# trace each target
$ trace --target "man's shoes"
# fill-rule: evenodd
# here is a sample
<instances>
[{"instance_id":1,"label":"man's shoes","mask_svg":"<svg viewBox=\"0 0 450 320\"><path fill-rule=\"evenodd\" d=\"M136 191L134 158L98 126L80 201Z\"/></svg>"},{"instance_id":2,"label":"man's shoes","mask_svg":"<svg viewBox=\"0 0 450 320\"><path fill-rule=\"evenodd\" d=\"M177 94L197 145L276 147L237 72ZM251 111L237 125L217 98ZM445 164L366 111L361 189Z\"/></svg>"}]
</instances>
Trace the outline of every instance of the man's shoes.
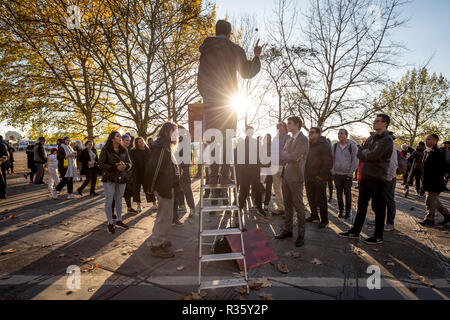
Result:
<instances>
[{"instance_id":1,"label":"man's shoes","mask_svg":"<svg viewBox=\"0 0 450 320\"><path fill-rule=\"evenodd\" d=\"M323 221L319 223L318 228L321 229L326 228L326 227L329 223L328 219L327 221Z\"/></svg>"},{"instance_id":2,"label":"man's shoes","mask_svg":"<svg viewBox=\"0 0 450 320\"><path fill-rule=\"evenodd\" d=\"M154 204L150 207L150 210L157 210L157 206L158 205Z\"/></svg>"},{"instance_id":3,"label":"man's shoes","mask_svg":"<svg viewBox=\"0 0 450 320\"><path fill-rule=\"evenodd\" d=\"M383 243L383 239L379 239L374 237L370 237L370 238L363 240L364 243L372 245L382 244Z\"/></svg>"},{"instance_id":4,"label":"man's shoes","mask_svg":"<svg viewBox=\"0 0 450 320\"><path fill-rule=\"evenodd\" d=\"M347 232L343 232L338 234L338 236L346 238L355 239L359 239L359 235L352 233L351 234L348 230Z\"/></svg>"},{"instance_id":5,"label":"man's shoes","mask_svg":"<svg viewBox=\"0 0 450 320\"><path fill-rule=\"evenodd\" d=\"M439 225L443 225L443 227L446 223L450 222L450 217L449 216L445 216L443 221L439 223Z\"/></svg>"},{"instance_id":6,"label":"man's shoes","mask_svg":"<svg viewBox=\"0 0 450 320\"><path fill-rule=\"evenodd\" d=\"M331 196L328 200L328 203L331 203L333 199Z\"/></svg>"},{"instance_id":7,"label":"man's shoes","mask_svg":"<svg viewBox=\"0 0 450 320\"><path fill-rule=\"evenodd\" d=\"M344 214L343 215L343 210L340 210L338 216L338 218L343 218Z\"/></svg>"},{"instance_id":8,"label":"man's shoes","mask_svg":"<svg viewBox=\"0 0 450 320\"><path fill-rule=\"evenodd\" d=\"M95 197L96 196L100 196L98 195L100 194L94 192L90 193L90 196Z\"/></svg>"},{"instance_id":9,"label":"man's shoes","mask_svg":"<svg viewBox=\"0 0 450 320\"><path fill-rule=\"evenodd\" d=\"M283 240L284 239L293 237L293 236L292 232L283 232L280 234L275 236L275 239L279 240Z\"/></svg>"},{"instance_id":10,"label":"man's shoes","mask_svg":"<svg viewBox=\"0 0 450 320\"><path fill-rule=\"evenodd\" d=\"M82 190L78 189L77 188L77 192L80 196L84 195L82 193Z\"/></svg>"},{"instance_id":11,"label":"man's shoes","mask_svg":"<svg viewBox=\"0 0 450 320\"><path fill-rule=\"evenodd\" d=\"M420 225L424 226L429 225L433 225L435 224L434 221L428 220L429 219L424 219L424 220L419 222Z\"/></svg>"},{"instance_id":12,"label":"man's shoes","mask_svg":"<svg viewBox=\"0 0 450 320\"><path fill-rule=\"evenodd\" d=\"M129 207L131 208L127 208L127 213L138 213L138 211L133 208Z\"/></svg>"},{"instance_id":13,"label":"man's shoes","mask_svg":"<svg viewBox=\"0 0 450 320\"><path fill-rule=\"evenodd\" d=\"M172 225L178 227L182 227L185 225L180 221L178 220L174 222L173 221Z\"/></svg>"},{"instance_id":14,"label":"man's shoes","mask_svg":"<svg viewBox=\"0 0 450 320\"><path fill-rule=\"evenodd\" d=\"M58 199L58 192L57 194L56 190L52 190L51 193L52 199Z\"/></svg>"},{"instance_id":15,"label":"man's shoes","mask_svg":"<svg viewBox=\"0 0 450 320\"><path fill-rule=\"evenodd\" d=\"M350 212L346 212L344 216L344 219L348 219L350 216Z\"/></svg>"},{"instance_id":16,"label":"man's shoes","mask_svg":"<svg viewBox=\"0 0 450 320\"><path fill-rule=\"evenodd\" d=\"M138 206L137 204L137 209L135 210L139 213L142 212L142 208L140 204Z\"/></svg>"},{"instance_id":17,"label":"man's shoes","mask_svg":"<svg viewBox=\"0 0 450 320\"><path fill-rule=\"evenodd\" d=\"M117 221L116 224L116 226L124 229L128 229L130 227L126 225L121 221Z\"/></svg>"},{"instance_id":18,"label":"man's shoes","mask_svg":"<svg viewBox=\"0 0 450 320\"><path fill-rule=\"evenodd\" d=\"M306 222L309 222L320 221L319 217L317 216L315 216L311 215L310 217L306 219Z\"/></svg>"},{"instance_id":19,"label":"man's shoes","mask_svg":"<svg viewBox=\"0 0 450 320\"><path fill-rule=\"evenodd\" d=\"M405 192L404 197L407 198L409 194L409 189L406 189Z\"/></svg>"},{"instance_id":20,"label":"man's shoes","mask_svg":"<svg viewBox=\"0 0 450 320\"><path fill-rule=\"evenodd\" d=\"M296 247L300 247L304 246L305 243L303 239L297 238L296 243L295 241L295 245Z\"/></svg>"},{"instance_id":21,"label":"man's shoes","mask_svg":"<svg viewBox=\"0 0 450 320\"><path fill-rule=\"evenodd\" d=\"M114 224L108 224L107 228L107 232L111 234L114 234L115 232Z\"/></svg>"},{"instance_id":22,"label":"man's shoes","mask_svg":"<svg viewBox=\"0 0 450 320\"><path fill-rule=\"evenodd\" d=\"M391 224L386 224L384 228L385 233L386 232L390 232L395 230L394 226Z\"/></svg>"},{"instance_id":23,"label":"man's shoes","mask_svg":"<svg viewBox=\"0 0 450 320\"><path fill-rule=\"evenodd\" d=\"M156 247L152 246L151 249L151 254L153 257L162 258L171 258L175 256L175 253L171 250L165 247L164 248L162 244L161 246Z\"/></svg>"},{"instance_id":24,"label":"man's shoes","mask_svg":"<svg viewBox=\"0 0 450 320\"><path fill-rule=\"evenodd\" d=\"M28 178L28 174L24 173L24 177L26 181Z\"/></svg>"},{"instance_id":25,"label":"man's shoes","mask_svg":"<svg viewBox=\"0 0 450 320\"><path fill-rule=\"evenodd\" d=\"M116 220L114 219L117 219L116 213L115 215L113 212L112 219Z\"/></svg>"}]
</instances>

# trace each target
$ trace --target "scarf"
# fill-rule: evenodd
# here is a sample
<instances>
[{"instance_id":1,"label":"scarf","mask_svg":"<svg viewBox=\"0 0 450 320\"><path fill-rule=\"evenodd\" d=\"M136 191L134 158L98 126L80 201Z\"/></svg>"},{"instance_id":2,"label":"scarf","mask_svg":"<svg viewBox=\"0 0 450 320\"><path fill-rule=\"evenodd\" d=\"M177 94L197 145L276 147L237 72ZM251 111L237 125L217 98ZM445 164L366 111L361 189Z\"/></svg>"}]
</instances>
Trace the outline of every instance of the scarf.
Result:
<instances>
[{"instance_id":1,"label":"scarf","mask_svg":"<svg viewBox=\"0 0 450 320\"><path fill-rule=\"evenodd\" d=\"M67 159L68 161L68 167L65 176L67 178L73 178L75 181L77 178L77 169L76 162L73 157L71 157ZM74 152L73 148L70 145L68 146L64 144L60 145L62 146L64 150L66 155L68 155Z\"/></svg>"}]
</instances>

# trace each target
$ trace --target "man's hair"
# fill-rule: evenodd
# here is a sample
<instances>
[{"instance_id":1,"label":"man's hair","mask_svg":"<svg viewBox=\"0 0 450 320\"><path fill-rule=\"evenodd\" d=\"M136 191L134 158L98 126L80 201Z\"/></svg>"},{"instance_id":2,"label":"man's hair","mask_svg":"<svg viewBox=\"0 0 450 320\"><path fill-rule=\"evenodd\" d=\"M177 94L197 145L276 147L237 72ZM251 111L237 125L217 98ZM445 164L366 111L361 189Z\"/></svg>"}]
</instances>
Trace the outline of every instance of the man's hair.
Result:
<instances>
[{"instance_id":1,"label":"man's hair","mask_svg":"<svg viewBox=\"0 0 450 320\"><path fill-rule=\"evenodd\" d=\"M389 116L385 114L379 114L375 117L379 118L377 117L381 117L386 124L386 128L390 125L390 121L391 121Z\"/></svg>"},{"instance_id":2,"label":"man's hair","mask_svg":"<svg viewBox=\"0 0 450 320\"><path fill-rule=\"evenodd\" d=\"M348 131L346 129L342 128L343 129L339 129L339 131L344 131L347 137L348 135Z\"/></svg>"},{"instance_id":3,"label":"man's hair","mask_svg":"<svg viewBox=\"0 0 450 320\"><path fill-rule=\"evenodd\" d=\"M277 129L280 129L278 128L283 127L285 131L286 129L287 131L287 124L285 122L281 122L277 124Z\"/></svg>"},{"instance_id":4,"label":"man's hair","mask_svg":"<svg viewBox=\"0 0 450 320\"><path fill-rule=\"evenodd\" d=\"M439 136L436 134L430 134L430 135L434 140L439 141Z\"/></svg>"},{"instance_id":5,"label":"man's hair","mask_svg":"<svg viewBox=\"0 0 450 320\"><path fill-rule=\"evenodd\" d=\"M444 144L450 144L450 141L446 141L444 142L442 143Z\"/></svg>"},{"instance_id":6,"label":"man's hair","mask_svg":"<svg viewBox=\"0 0 450 320\"><path fill-rule=\"evenodd\" d=\"M215 27L216 32L216 36L219 35L223 35L227 36L231 34L232 28L231 24L227 21L223 20L218 20Z\"/></svg>"},{"instance_id":7,"label":"man's hair","mask_svg":"<svg viewBox=\"0 0 450 320\"><path fill-rule=\"evenodd\" d=\"M302 121L299 117L295 116L293 116L288 118L288 121L292 121L293 122L297 125L300 130L303 124Z\"/></svg>"},{"instance_id":8,"label":"man's hair","mask_svg":"<svg viewBox=\"0 0 450 320\"><path fill-rule=\"evenodd\" d=\"M310 131L312 130L316 131L319 135L322 133L322 129L319 127L312 127L311 126Z\"/></svg>"}]
</instances>

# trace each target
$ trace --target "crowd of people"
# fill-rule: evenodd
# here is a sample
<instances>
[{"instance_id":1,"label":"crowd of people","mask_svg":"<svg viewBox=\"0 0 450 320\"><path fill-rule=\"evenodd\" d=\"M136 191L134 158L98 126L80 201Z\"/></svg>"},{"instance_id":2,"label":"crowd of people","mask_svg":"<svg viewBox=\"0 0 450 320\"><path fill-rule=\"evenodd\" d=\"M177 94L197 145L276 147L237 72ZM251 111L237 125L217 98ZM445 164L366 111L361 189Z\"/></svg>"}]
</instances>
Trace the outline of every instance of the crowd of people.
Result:
<instances>
[{"instance_id":1,"label":"crowd of people","mask_svg":"<svg viewBox=\"0 0 450 320\"><path fill-rule=\"evenodd\" d=\"M294 209L297 217L297 238L295 244L298 248L305 244L306 223L318 222L318 229L326 228L329 223L328 205L332 198L333 186L336 190L339 219L351 219L353 205L356 201L356 215L351 229L338 235L347 238L359 238L370 202L375 215L375 234L364 241L368 244L379 244L383 242L383 232L394 230L396 209L395 196L398 175L402 175L406 198L413 183L419 197L426 195L427 214L421 225L434 225L436 209L444 218L442 225L450 222L450 215L439 199L440 192L445 191L449 173L450 142L446 142L439 149L439 137L432 133L415 149L404 144L401 151L396 150L394 133L389 131L390 117L380 113L374 118L372 135L359 146L349 139L349 132L343 128L338 131L338 141L333 144L324 136L321 127L310 127L307 136L302 133L303 123L300 117L294 116L276 125L280 165L278 170L262 179L260 161L251 164L249 147L254 129L247 126L245 162L237 165L238 198L233 201L244 211L251 192L257 215L267 217L274 192L272 215L284 217L283 229L274 238L280 240L293 237ZM86 141L84 149L75 148L68 137L57 140L58 147L47 153L44 147L46 139L42 136L35 145L31 145L26 149L29 172L24 175L32 184L44 184L45 165L48 171L48 189L55 200L66 186L69 200L82 196L85 188L90 184L90 196L95 197L100 174L104 189L107 232L114 233L117 228L129 229L122 216L122 198L126 199L127 213L134 214L142 212L141 190L145 193L146 200L157 213L151 237L151 250L153 257L168 258L175 256L167 236L171 226L179 227L183 225L177 210L188 204L190 218L197 213L191 186L191 163L177 163L175 153L180 152L175 146L186 137L181 136L174 140L173 135L179 127L176 123L168 122L161 126L155 141L113 131L109 135L99 155L93 141ZM253 60L248 60L242 48L230 41L231 25L221 19L216 25L216 37L208 37L200 48L201 55L198 77L198 86L204 102L203 117L203 129L219 129L226 138L226 129L236 129L237 119L235 111L230 111L228 99L237 89L237 73L248 79L254 77L260 70L261 45L255 45ZM12 150L0 136L0 159L1 165L0 198L5 198L7 166L12 167L13 159ZM230 165L226 163L221 165L215 162L207 172L207 184L232 184ZM204 198L209 198L214 207L221 198L226 206L231 198L220 189L205 192ZM74 185L80 174L87 178L74 194ZM353 199L352 190L354 179L358 181L358 200ZM305 193L308 200L310 216L306 217ZM260 137L256 139L256 146L262 146ZM226 149L221 153L226 160ZM132 200L137 205L135 210L132 205Z\"/></svg>"}]
</instances>

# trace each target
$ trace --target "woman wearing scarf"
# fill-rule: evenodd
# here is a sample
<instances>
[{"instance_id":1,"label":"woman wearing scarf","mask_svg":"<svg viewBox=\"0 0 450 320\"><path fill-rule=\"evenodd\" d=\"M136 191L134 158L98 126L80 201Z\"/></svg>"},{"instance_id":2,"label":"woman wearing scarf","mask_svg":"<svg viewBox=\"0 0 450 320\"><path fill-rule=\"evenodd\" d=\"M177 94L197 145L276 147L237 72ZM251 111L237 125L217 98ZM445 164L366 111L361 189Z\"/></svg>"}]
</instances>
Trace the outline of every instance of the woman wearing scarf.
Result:
<instances>
[{"instance_id":1,"label":"woman wearing scarf","mask_svg":"<svg viewBox=\"0 0 450 320\"><path fill-rule=\"evenodd\" d=\"M60 173L62 179L56 188L56 192L61 192L65 185L67 185L68 195L67 199L73 199L77 197L73 193L73 183L77 178L77 170L76 163L77 153L70 145L70 137L65 137L61 146L58 150L57 154L58 164L58 169Z\"/></svg>"},{"instance_id":2,"label":"woman wearing scarf","mask_svg":"<svg viewBox=\"0 0 450 320\"><path fill-rule=\"evenodd\" d=\"M98 170L99 172L98 162L98 158L96 148L95 150L93 141L88 140L85 144L86 148L82 151L79 158L81 163L81 169L80 174L86 176L86 180L84 182L77 190L78 194L82 196L83 189L90 183L90 196L95 196L99 195L95 192Z\"/></svg>"}]
</instances>

